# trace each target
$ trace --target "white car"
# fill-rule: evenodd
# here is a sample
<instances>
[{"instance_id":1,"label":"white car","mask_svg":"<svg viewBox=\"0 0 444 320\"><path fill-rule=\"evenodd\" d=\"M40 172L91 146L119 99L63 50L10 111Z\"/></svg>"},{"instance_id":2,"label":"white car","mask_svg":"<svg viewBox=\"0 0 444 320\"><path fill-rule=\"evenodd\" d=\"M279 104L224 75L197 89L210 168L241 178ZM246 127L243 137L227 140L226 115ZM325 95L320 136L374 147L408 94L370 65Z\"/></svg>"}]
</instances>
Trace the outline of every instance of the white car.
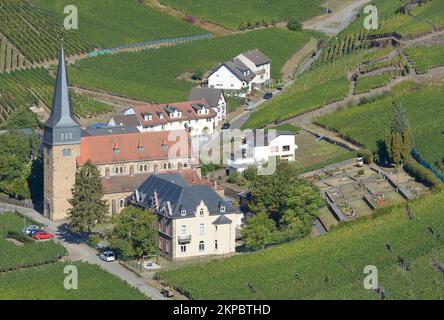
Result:
<instances>
[{"instance_id":1,"label":"white car","mask_svg":"<svg viewBox=\"0 0 444 320\"><path fill-rule=\"evenodd\" d=\"M106 251L101 253L100 254L100 258L105 261L107 262L111 262L116 260L114 252L110 251Z\"/></svg>"},{"instance_id":2,"label":"white car","mask_svg":"<svg viewBox=\"0 0 444 320\"><path fill-rule=\"evenodd\" d=\"M29 226L28 226L22 229L22 232L27 235L30 235L33 230L37 230L41 229L37 226L35 225L31 225Z\"/></svg>"}]
</instances>

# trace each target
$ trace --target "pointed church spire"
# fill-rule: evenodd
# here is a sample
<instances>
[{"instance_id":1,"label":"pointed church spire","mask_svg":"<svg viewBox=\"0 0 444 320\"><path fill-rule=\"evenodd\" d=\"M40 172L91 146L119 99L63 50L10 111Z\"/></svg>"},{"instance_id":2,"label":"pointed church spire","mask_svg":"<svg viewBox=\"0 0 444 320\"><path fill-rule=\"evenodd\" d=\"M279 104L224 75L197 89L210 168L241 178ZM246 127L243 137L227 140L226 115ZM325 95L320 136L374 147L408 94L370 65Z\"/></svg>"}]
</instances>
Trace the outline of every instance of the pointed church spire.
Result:
<instances>
[{"instance_id":1,"label":"pointed church spire","mask_svg":"<svg viewBox=\"0 0 444 320\"><path fill-rule=\"evenodd\" d=\"M45 132L44 141L50 144L66 144L79 143L80 139L80 126L75 119L72 108L69 90L69 86L65 60L63 41L62 39L61 49L59 55L59 63L58 67L54 93L53 97L51 113L49 118L45 124L45 131L47 131L53 136L50 138L48 133ZM60 136L58 133L66 133L66 135Z\"/></svg>"}]
</instances>

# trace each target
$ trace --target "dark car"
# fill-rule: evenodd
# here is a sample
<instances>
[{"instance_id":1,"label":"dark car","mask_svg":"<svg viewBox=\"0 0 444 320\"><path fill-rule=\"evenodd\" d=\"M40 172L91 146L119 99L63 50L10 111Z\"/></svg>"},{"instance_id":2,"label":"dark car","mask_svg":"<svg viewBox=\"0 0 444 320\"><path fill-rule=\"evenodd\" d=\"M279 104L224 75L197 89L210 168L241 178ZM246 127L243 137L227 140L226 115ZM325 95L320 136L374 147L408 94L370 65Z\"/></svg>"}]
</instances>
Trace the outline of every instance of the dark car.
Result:
<instances>
[{"instance_id":1,"label":"dark car","mask_svg":"<svg viewBox=\"0 0 444 320\"><path fill-rule=\"evenodd\" d=\"M264 97L262 98L267 100L272 98L273 97L273 93L269 92L267 93L263 96Z\"/></svg>"},{"instance_id":2,"label":"dark car","mask_svg":"<svg viewBox=\"0 0 444 320\"><path fill-rule=\"evenodd\" d=\"M222 129L225 130L230 128L230 124L227 122L222 125Z\"/></svg>"}]
</instances>

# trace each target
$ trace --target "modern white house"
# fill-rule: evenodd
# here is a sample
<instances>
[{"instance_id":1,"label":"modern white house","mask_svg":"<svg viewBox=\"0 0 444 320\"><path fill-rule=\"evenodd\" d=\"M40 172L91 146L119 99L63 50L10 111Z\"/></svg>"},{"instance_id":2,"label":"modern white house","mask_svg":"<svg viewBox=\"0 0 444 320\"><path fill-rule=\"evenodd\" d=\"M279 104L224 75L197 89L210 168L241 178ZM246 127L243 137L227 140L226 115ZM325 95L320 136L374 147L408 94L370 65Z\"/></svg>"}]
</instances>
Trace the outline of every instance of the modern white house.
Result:
<instances>
[{"instance_id":1,"label":"modern white house","mask_svg":"<svg viewBox=\"0 0 444 320\"><path fill-rule=\"evenodd\" d=\"M123 115L115 116L108 121L108 126L121 126L136 127L141 132L164 131L181 130L185 129L189 132L191 136L198 136L212 134L217 124L217 114L204 99L192 101L164 104L149 104L131 107L124 111Z\"/></svg>"},{"instance_id":2,"label":"modern white house","mask_svg":"<svg viewBox=\"0 0 444 320\"><path fill-rule=\"evenodd\" d=\"M199 256L227 254L235 252L236 244L236 234L242 220L243 215L220 196L211 186L196 180L187 180L179 173L162 173L153 175L135 191L132 201L133 205L153 210L158 215L158 246L160 255L170 260L174 260Z\"/></svg>"},{"instance_id":3,"label":"modern white house","mask_svg":"<svg viewBox=\"0 0 444 320\"><path fill-rule=\"evenodd\" d=\"M197 87L199 88L192 88L188 100L190 101L205 100L211 108L215 111L217 115L216 120L216 126L225 120L227 115L227 101L223 89L205 88Z\"/></svg>"},{"instance_id":4,"label":"modern white house","mask_svg":"<svg viewBox=\"0 0 444 320\"><path fill-rule=\"evenodd\" d=\"M271 67L271 60L257 49L242 53L232 60L226 62L214 69L208 78L208 88L230 90L245 90L246 92L250 92L255 88L261 89L270 81Z\"/></svg>"},{"instance_id":5,"label":"modern white house","mask_svg":"<svg viewBox=\"0 0 444 320\"><path fill-rule=\"evenodd\" d=\"M291 132L281 131L276 132L274 136L265 134L260 130L254 130L244 138L239 148L239 149L234 152L227 155L227 170L230 172L242 172L250 166L256 166L265 163L272 157L276 157L282 161L295 161L295 153L298 147L295 142L295 134Z\"/></svg>"}]
</instances>

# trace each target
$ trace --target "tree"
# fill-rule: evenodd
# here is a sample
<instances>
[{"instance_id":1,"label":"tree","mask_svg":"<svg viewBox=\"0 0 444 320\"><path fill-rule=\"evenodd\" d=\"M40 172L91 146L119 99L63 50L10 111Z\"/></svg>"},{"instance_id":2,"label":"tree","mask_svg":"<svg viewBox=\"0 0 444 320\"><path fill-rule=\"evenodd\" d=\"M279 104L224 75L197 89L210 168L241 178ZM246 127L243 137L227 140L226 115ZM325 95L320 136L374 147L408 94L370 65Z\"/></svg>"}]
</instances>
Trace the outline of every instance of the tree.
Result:
<instances>
[{"instance_id":1,"label":"tree","mask_svg":"<svg viewBox=\"0 0 444 320\"><path fill-rule=\"evenodd\" d=\"M409 121L405 112L401 105L395 103L395 113L392 119L390 130L390 134L386 142L388 155L391 162L396 165L400 165L410 158L413 142L412 138L412 134Z\"/></svg>"},{"instance_id":2,"label":"tree","mask_svg":"<svg viewBox=\"0 0 444 320\"><path fill-rule=\"evenodd\" d=\"M241 230L241 234L247 248L254 249L254 250L264 248L266 244L270 242L273 234L277 231L275 223L268 217L266 213L262 212L256 215L249 218L245 227Z\"/></svg>"},{"instance_id":3,"label":"tree","mask_svg":"<svg viewBox=\"0 0 444 320\"><path fill-rule=\"evenodd\" d=\"M294 18L291 18L287 23L287 28L290 30L294 31L298 31L302 30L302 23L298 20Z\"/></svg>"},{"instance_id":4,"label":"tree","mask_svg":"<svg viewBox=\"0 0 444 320\"><path fill-rule=\"evenodd\" d=\"M144 256L153 255L157 254L157 231L156 227L157 223L157 218L153 212L130 206L123 209L122 212L113 219L114 224L114 228L108 235L108 237L111 247L115 248L121 252L125 256L142 260Z\"/></svg>"},{"instance_id":5,"label":"tree","mask_svg":"<svg viewBox=\"0 0 444 320\"><path fill-rule=\"evenodd\" d=\"M74 186L72 189L73 198L68 201L72 206L68 214L70 221L69 225L71 230L79 233L84 232L91 233L93 228L96 224L104 221L107 213L108 213L108 206L106 201L102 200L104 193L102 181L100 173L97 168L88 161L76 174L76 181Z\"/></svg>"},{"instance_id":6,"label":"tree","mask_svg":"<svg viewBox=\"0 0 444 320\"><path fill-rule=\"evenodd\" d=\"M198 67L194 72L193 77L193 79L199 80L203 80L202 79L204 75L205 71L202 67Z\"/></svg>"}]
</instances>

